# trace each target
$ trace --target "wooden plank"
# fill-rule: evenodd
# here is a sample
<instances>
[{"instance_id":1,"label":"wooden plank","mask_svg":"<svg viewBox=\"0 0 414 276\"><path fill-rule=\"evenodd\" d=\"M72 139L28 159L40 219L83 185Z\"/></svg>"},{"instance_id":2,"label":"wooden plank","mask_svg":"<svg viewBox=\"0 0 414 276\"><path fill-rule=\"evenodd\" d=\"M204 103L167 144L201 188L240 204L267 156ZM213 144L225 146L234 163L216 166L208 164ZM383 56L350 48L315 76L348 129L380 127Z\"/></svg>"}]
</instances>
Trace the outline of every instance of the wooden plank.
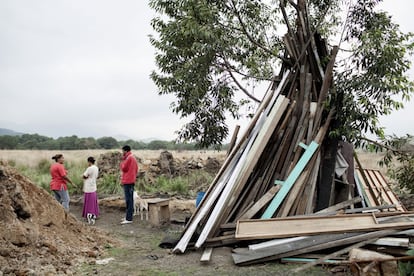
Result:
<instances>
[{"instance_id":1,"label":"wooden plank","mask_svg":"<svg viewBox=\"0 0 414 276\"><path fill-rule=\"evenodd\" d=\"M363 235L360 233L340 233L336 234L322 234L309 237L299 237L290 239L282 239L280 243L275 242L271 245L267 247L262 247L256 250L247 250L234 252L232 255L235 264L248 264L270 258L273 260L283 257L287 257L310 252L340 245L341 241L345 241L350 242L354 241L354 238ZM365 239L365 236L361 237ZM286 240L286 242L282 241Z\"/></svg>"},{"instance_id":2,"label":"wooden plank","mask_svg":"<svg viewBox=\"0 0 414 276\"><path fill-rule=\"evenodd\" d=\"M229 149L228 147L227 155L231 155L230 154L236 143L239 130L240 130L240 125L236 125L235 129L233 133L232 138L229 144Z\"/></svg>"},{"instance_id":3,"label":"wooden plank","mask_svg":"<svg viewBox=\"0 0 414 276\"><path fill-rule=\"evenodd\" d=\"M303 258L295 257L297 258L292 257L289 257L285 258L281 258L281 263L296 263L294 264L303 263L307 263L312 262L318 260L315 258ZM322 262L325 264L343 264L344 262L345 261L337 260L326 260Z\"/></svg>"},{"instance_id":4,"label":"wooden plank","mask_svg":"<svg viewBox=\"0 0 414 276\"><path fill-rule=\"evenodd\" d=\"M361 203L363 207L368 207L370 206L368 201L367 200L367 195L365 190L364 189L363 185L360 180L358 175L357 174L357 173L354 169L354 182L357 188L358 193L362 200Z\"/></svg>"},{"instance_id":5,"label":"wooden plank","mask_svg":"<svg viewBox=\"0 0 414 276\"><path fill-rule=\"evenodd\" d=\"M283 205L278 213L278 217L284 217L288 216L289 213L294 204L293 204L296 198L298 198L299 193L300 193L303 186L306 182L305 181L307 180L309 172L308 170L304 170L300 175L295 183L290 190L283 203Z\"/></svg>"},{"instance_id":6,"label":"wooden plank","mask_svg":"<svg viewBox=\"0 0 414 276\"><path fill-rule=\"evenodd\" d=\"M318 159L319 153L318 151L312 158L310 162L308 163L307 168L307 176L304 182L299 186L301 186L298 195L293 204L288 216L304 215L306 211L306 208L308 201L314 201L314 195L310 189L314 188L311 183L312 179L315 173L317 174L319 170L319 165L315 165Z\"/></svg>"},{"instance_id":7,"label":"wooden plank","mask_svg":"<svg viewBox=\"0 0 414 276\"><path fill-rule=\"evenodd\" d=\"M252 171L258 159L264 148L265 144L263 141L266 141L272 133L274 127L280 119L288 104L288 100L283 96L279 95L274 105L269 111L270 113L267 120L265 120L262 128L263 132L258 133L257 136L250 140L249 145L246 147L250 150L244 152L236 166L238 172L231 175L222 193L210 215L206 224L201 232L197 241L195 247L199 248L204 242L213 230L219 226L223 217L226 217L224 213L232 211L228 206L228 205L235 201L239 193L237 191L240 186L244 185Z\"/></svg>"},{"instance_id":8,"label":"wooden plank","mask_svg":"<svg viewBox=\"0 0 414 276\"><path fill-rule=\"evenodd\" d=\"M390 204L389 199L388 201L387 195L380 185L377 182L376 176L375 176L371 170L364 170L364 171L367 176L369 180L369 184L372 188L375 194L375 197L379 205L386 204Z\"/></svg>"},{"instance_id":9,"label":"wooden plank","mask_svg":"<svg viewBox=\"0 0 414 276\"><path fill-rule=\"evenodd\" d=\"M329 233L348 232L372 230L378 230L391 228L396 229L406 229L414 226L414 222L410 221L377 224L376 219L374 214L352 214L350 215L343 215L320 217L305 217L297 218L293 217L272 219L250 220L239 220L237 223L235 237L240 240L257 239L264 239L299 236L304 235L314 235L317 233Z\"/></svg>"},{"instance_id":10,"label":"wooden plank","mask_svg":"<svg viewBox=\"0 0 414 276\"><path fill-rule=\"evenodd\" d=\"M407 238L386 237L385 237L383 238L381 238L372 243L372 244L376 245L385 246L404 247L408 248L409 246L409 239Z\"/></svg>"},{"instance_id":11,"label":"wooden plank","mask_svg":"<svg viewBox=\"0 0 414 276\"><path fill-rule=\"evenodd\" d=\"M362 175L361 170L357 169L355 175L358 180L357 182L359 182L361 186L365 196L366 202L368 206L376 206L378 205L376 201L375 197L373 194L373 192L369 187L368 181L366 181L364 180L364 176Z\"/></svg>"},{"instance_id":12,"label":"wooden plank","mask_svg":"<svg viewBox=\"0 0 414 276\"><path fill-rule=\"evenodd\" d=\"M249 219L251 218L261 209L269 202L280 189L281 187L281 185L275 185L261 198L248 210L238 219Z\"/></svg>"},{"instance_id":13,"label":"wooden plank","mask_svg":"<svg viewBox=\"0 0 414 276\"><path fill-rule=\"evenodd\" d=\"M394 193L384 177L380 171L376 170L371 170L375 176L379 187L386 193L388 201L389 204L393 204L396 205L396 209L399 211L407 211L405 207L403 206L398 198L395 193Z\"/></svg>"},{"instance_id":14,"label":"wooden plank","mask_svg":"<svg viewBox=\"0 0 414 276\"><path fill-rule=\"evenodd\" d=\"M321 239L316 238L315 243L313 244L308 244L304 246L298 245L292 246L289 250L285 250L285 252L274 254L275 250L277 252L281 251L276 247L266 249L268 256L260 258L252 259L243 263L244 265L249 264L260 262L270 261L279 259L287 257L296 256L303 254L315 252L332 248L336 248L351 244L354 244L358 242L369 240L369 239L374 240L377 238L385 237L389 234L394 234L393 230L382 230L378 231L363 233L346 233L326 235L325 240ZM333 235L338 235L337 239L332 239Z\"/></svg>"},{"instance_id":15,"label":"wooden plank","mask_svg":"<svg viewBox=\"0 0 414 276\"><path fill-rule=\"evenodd\" d=\"M179 241L173 250L174 253L184 253L190 240L197 228L202 219L205 217L210 210L210 208L214 203L224 187L231 171L233 171L238 158L237 157L242 153L238 152L230 161L228 165L220 175L215 177L217 178L214 181L214 185L211 185L202 202L196 210L195 214L192 216L190 221L187 225Z\"/></svg>"},{"instance_id":16,"label":"wooden plank","mask_svg":"<svg viewBox=\"0 0 414 276\"><path fill-rule=\"evenodd\" d=\"M305 193L309 195L307 202L305 212L303 213L307 214L310 214L314 212L316 200L315 193L316 193L316 189L317 179L319 171L321 157L321 153L319 152L318 151L317 156L312 173L309 180L310 184L309 184Z\"/></svg>"},{"instance_id":17,"label":"wooden plank","mask_svg":"<svg viewBox=\"0 0 414 276\"><path fill-rule=\"evenodd\" d=\"M330 60L325 70L325 73L323 79L322 87L321 87L318 99L318 106L314 119L314 124L319 125L322 119L322 113L324 110L323 105L328 95L328 94L331 84L333 74L333 70L335 63L335 61L339 48L338 46L334 46L331 52L331 55ZM318 132L318 128L314 128L314 136Z\"/></svg>"},{"instance_id":18,"label":"wooden plank","mask_svg":"<svg viewBox=\"0 0 414 276\"><path fill-rule=\"evenodd\" d=\"M205 262L209 262L210 261L213 249L212 247L209 247L205 248L200 259L200 262L205 263Z\"/></svg>"},{"instance_id":19,"label":"wooden plank","mask_svg":"<svg viewBox=\"0 0 414 276\"><path fill-rule=\"evenodd\" d=\"M316 142L312 141L310 145L306 149L306 150L299 161L286 180L280 190L276 195L262 216L262 219L267 219L272 217L274 213L280 205L299 176L313 155L316 151L319 145Z\"/></svg>"},{"instance_id":20,"label":"wooden plank","mask_svg":"<svg viewBox=\"0 0 414 276\"><path fill-rule=\"evenodd\" d=\"M312 141L312 134L314 131L314 119L316 112L317 107L317 103L315 102L311 102L310 105L310 110L309 121L308 130L307 134L306 141L308 144Z\"/></svg>"},{"instance_id":21,"label":"wooden plank","mask_svg":"<svg viewBox=\"0 0 414 276\"><path fill-rule=\"evenodd\" d=\"M209 210L212 203L215 202L217 196L221 191L224 184L224 180L227 180L229 171L233 170L236 162L240 156L243 149L248 142L249 137L256 127L256 123L262 115L263 111L267 108L275 93L273 85L275 83L271 83L268 88L263 99L243 136L227 157L213 181L205 195L205 200L202 201L199 207L191 217L183 232L179 241L173 251L175 253L179 252L183 253L187 246L198 225ZM286 70L283 74L283 76L279 86L283 86L285 81L290 74L290 70ZM213 194L211 201L210 198L210 194ZM209 204L208 206L204 206L205 204Z\"/></svg>"},{"instance_id":22,"label":"wooden plank","mask_svg":"<svg viewBox=\"0 0 414 276\"><path fill-rule=\"evenodd\" d=\"M316 212L316 214L329 213L333 211L337 211L348 207L353 204L355 204L361 202L362 199L359 197L355 197L355 198L345 201L342 202Z\"/></svg>"},{"instance_id":23,"label":"wooden plank","mask_svg":"<svg viewBox=\"0 0 414 276\"><path fill-rule=\"evenodd\" d=\"M255 251L256 250L262 250L277 246L289 244L291 246L293 242L299 241L303 241L301 243L302 245L304 241L310 237L306 236L301 236L299 237L287 238L275 239L263 242L256 244L252 244L248 246L248 249L251 250Z\"/></svg>"},{"instance_id":24,"label":"wooden plank","mask_svg":"<svg viewBox=\"0 0 414 276\"><path fill-rule=\"evenodd\" d=\"M362 241L358 243L345 248L328 255L324 256L324 257L312 262L300 267L293 270L292 271L293 273L297 273L301 271L305 270L315 265L322 263L327 260L340 255L347 253L351 250L355 248L358 248L370 243L374 242L375 240L379 238L380 237L377 237ZM378 231L378 234L382 236L386 236L394 233L398 231L395 230L385 230L381 231Z\"/></svg>"}]
</instances>

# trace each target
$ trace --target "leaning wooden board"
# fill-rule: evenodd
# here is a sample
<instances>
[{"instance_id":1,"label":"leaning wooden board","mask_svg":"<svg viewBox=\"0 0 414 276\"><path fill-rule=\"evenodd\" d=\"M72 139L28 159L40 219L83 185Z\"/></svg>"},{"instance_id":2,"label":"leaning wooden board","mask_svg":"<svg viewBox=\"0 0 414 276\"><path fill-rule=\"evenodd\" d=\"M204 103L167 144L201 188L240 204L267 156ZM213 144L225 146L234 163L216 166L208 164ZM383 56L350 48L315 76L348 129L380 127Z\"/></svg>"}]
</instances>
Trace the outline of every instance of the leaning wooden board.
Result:
<instances>
[{"instance_id":1,"label":"leaning wooden board","mask_svg":"<svg viewBox=\"0 0 414 276\"><path fill-rule=\"evenodd\" d=\"M292 217L267 219L241 220L237 221L235 238L240 240L255 239L265 239L272 238L291 237L307 235L312 235L324 233L339 233L361 231L372 231L384 229L405 229L414 227L414 216L411 221L407 221L388 223L383 223L379 224L374 214L352 214L350 215L342 215L318 217Z\"/></svg>"}]
</instances>

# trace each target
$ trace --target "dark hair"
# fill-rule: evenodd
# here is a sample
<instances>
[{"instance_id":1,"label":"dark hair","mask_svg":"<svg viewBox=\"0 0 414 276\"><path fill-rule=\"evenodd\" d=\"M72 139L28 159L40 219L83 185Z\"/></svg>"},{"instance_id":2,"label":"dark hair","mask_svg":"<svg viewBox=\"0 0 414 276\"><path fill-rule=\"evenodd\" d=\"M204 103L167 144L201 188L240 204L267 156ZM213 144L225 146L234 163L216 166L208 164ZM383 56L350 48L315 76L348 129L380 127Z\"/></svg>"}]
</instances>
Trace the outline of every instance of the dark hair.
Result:
<instances>
[{"instance_id":1,"label":"dark hair","mask_svg":"<svg viewBox=\"0 0 414 276\"><path fill-rule=\"evenodd\" d=\"M57 154L55 155L51 158L57 162L59 158L60 159L63 155L61 154Z\"/></svg>"},{"instance_id":2,"label":"dark hair","mask_svg":"<svg viewBox=\"0 0 414 276\"><path fill-rule=\"evenodd\" d=\"M128 145L124 145L122 148L122 150L127 151L127 152L131 151L131 147Z\"/></svg>"},{"instance_id":3,"label":"dark hair","mask_svg":"<svg viewBox=\"0 0 414 276\"><path fill-rule=\"evenodd\" d=\"M93 157L89 157L88 156L87 161L93 164L95 163L95 159Z\"/></svg>"}]
</instances>

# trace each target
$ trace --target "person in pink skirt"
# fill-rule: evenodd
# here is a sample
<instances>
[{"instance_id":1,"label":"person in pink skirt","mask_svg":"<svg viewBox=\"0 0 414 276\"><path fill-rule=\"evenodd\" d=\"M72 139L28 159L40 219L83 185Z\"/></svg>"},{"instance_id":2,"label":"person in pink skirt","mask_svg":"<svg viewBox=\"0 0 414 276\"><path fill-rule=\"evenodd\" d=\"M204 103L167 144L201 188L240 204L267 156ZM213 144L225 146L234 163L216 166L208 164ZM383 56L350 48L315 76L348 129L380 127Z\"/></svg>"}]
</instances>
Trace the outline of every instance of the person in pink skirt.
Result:
<instances>
[{"instance_id":1,"label":"person in pink skirt","mask_svg":"<svg viewBox=\"0 0 414 276\"><path fill-rule=\"evenodd\" d=\"M95 159L92 157L87 157L88 167L83 174L84 183L83 187L84 195L84 203L83 208L82 217L86 218L89 224L94 224L96 219L99 215L99 208L97 194L97 185L96 181L98 176L99 170L95 163Z\"/></svg>"}]
</instances>

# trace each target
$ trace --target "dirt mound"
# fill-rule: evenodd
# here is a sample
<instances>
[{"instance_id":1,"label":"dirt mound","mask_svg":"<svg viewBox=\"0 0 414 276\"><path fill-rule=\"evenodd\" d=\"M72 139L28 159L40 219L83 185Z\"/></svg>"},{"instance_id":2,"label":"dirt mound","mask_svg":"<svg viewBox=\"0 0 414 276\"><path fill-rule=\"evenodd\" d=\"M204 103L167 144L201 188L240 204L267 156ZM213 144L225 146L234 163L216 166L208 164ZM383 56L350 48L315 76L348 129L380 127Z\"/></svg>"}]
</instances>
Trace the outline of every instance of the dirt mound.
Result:
<instances>
[{"instance_id":1,"label":"dirt mound","mask_svg":"<svg viewBox=\"0 0 414 276\"><path fill-rule=\"evenodd\" d=\"M72 214L66 213L61 205L48 193L34 184L28 179L6 164L0 161L0 264L1 272L5 274L20 275L71 274L70 267L80 262L88 261L88 259L98 257L105 247L118 243L94 227L89 227L76 219Z\"/></svg>"}]
</instances>

